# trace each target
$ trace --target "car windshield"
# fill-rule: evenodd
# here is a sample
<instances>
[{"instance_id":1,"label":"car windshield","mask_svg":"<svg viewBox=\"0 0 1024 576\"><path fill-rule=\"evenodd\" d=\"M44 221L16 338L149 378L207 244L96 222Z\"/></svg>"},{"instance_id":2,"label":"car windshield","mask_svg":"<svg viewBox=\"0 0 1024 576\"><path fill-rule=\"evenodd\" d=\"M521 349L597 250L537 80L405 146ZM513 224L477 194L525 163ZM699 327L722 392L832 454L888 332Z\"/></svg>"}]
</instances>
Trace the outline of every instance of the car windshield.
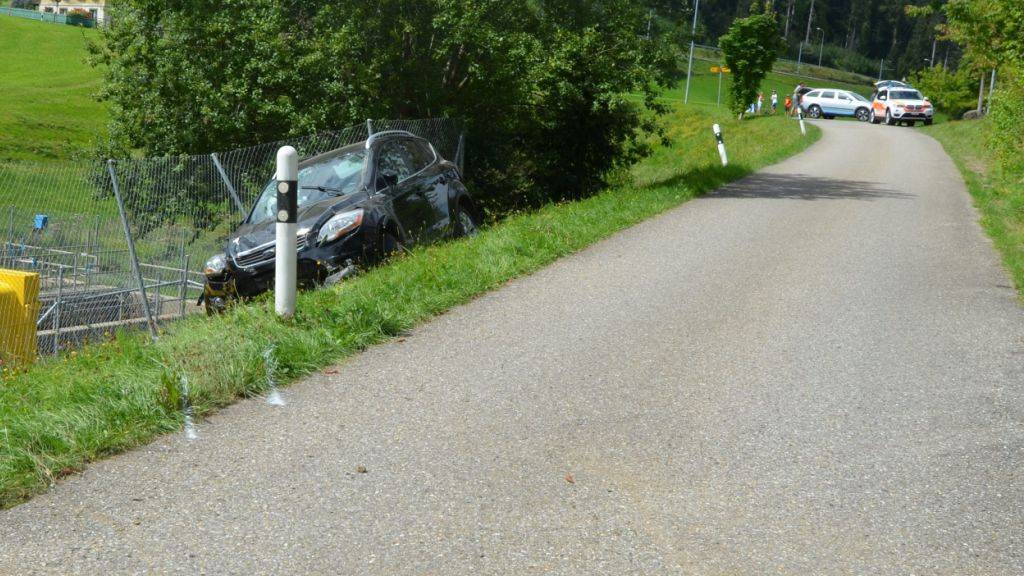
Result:
<instances>
[{"instance_id":1,"label":"car windshield","mask_svg":"<svg viewBox=\"0 0 1024 576\"><path fill-rule=\"evenodd\" d=\"M321 201L330 197L346 196L356 191L360 184L366 158L365 150L351 152L333 156L301 168L298 177L299 188L298 195L298 203L299 207ZM271 181L262 193L248 221L252 223L258 223L276 217L276 181Z\"/></svg>"},{"instance_id":2,"label":"car windshield","mask_svg":"<svg viewBox=\"0 0 1024 576\"><path fill-rule=\"evenodd\" d=\"M890 92L890 99L915 100L921 100L923 99L919 91L913 90L895 90Z\"/></svg>"}]
</instances>

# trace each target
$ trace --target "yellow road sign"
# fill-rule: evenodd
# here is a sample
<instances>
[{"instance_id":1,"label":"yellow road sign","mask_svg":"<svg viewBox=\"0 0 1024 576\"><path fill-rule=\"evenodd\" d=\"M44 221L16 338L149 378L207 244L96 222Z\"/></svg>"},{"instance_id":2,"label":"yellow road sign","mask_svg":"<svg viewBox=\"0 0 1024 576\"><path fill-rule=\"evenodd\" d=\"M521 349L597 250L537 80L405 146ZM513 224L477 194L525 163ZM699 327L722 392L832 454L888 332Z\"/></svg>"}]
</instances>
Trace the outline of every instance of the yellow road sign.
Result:
<instances>
[{"instance_id":1,"label":"yellow road sign","mask_svg":"<svg viewBox=\"0 0 1024 576\"><path fill-rule=\"evenodd\" d=\"M714 66L709 69L713 73L729 73L731 70L727 67L721 66L723 67L716 66Z\"/></svg>"}]
</instances>

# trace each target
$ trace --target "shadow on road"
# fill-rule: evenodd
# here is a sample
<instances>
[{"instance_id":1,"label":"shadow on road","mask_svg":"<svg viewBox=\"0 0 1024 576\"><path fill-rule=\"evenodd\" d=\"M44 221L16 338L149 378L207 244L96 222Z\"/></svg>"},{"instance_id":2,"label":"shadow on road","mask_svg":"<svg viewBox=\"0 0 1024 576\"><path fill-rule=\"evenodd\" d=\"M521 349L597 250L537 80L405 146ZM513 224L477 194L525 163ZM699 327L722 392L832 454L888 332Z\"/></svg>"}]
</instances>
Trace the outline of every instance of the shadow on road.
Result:
<instances>
[{"instance_id":1,"label":"shadow on road","mask_svg":"<svg viewBox=\"0 0 1024 576\"><path fill-rule=\"evenodd\" d=\"M708 198L748 198L814 200L845 200L908 199L916 195L884 188L877 183L870 182L835 179L793 174L756 174L742 180L725 186L704 196Z\"/></svg>"}]
</instances>

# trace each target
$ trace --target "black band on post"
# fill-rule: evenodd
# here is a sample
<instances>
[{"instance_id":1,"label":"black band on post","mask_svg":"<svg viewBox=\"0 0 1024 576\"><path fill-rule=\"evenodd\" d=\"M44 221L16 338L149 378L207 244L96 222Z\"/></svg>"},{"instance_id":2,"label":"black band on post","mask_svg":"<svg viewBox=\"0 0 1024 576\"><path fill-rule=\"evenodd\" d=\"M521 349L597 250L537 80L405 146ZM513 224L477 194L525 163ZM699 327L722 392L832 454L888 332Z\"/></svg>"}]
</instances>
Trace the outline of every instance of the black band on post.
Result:
<instances>
[{"instance_id":1,"label":"black band on post","mask_svg":"<svg viewBox=\"0 0 1024 576\"><path fill-rule=\"evenodd\" d=\"M297 181L278 181L277 186L277 222L282 223L297 223L297 194L298 186Z\"/></svg>"}]
</instances>

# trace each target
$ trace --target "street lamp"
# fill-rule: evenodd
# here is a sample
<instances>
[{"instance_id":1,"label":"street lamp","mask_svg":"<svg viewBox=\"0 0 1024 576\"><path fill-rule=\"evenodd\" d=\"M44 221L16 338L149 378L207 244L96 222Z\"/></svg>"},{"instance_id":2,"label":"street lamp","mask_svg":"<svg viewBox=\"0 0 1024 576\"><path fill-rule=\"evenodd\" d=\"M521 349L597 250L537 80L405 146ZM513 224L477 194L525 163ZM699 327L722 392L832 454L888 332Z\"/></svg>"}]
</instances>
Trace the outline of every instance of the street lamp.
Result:
<instances>
[{"instance_id":1,"label":"street lamp","mask_svg":"<svg viewBox=\"0 0 1024 576\"><path fill-rule=\"evenodd\" d=\"M818 67L819 66L820 68L822 64L823 46L824 35L824 31L821 27L816 27L817 31L821 32Z\"/></svg>"}]
</instances>

